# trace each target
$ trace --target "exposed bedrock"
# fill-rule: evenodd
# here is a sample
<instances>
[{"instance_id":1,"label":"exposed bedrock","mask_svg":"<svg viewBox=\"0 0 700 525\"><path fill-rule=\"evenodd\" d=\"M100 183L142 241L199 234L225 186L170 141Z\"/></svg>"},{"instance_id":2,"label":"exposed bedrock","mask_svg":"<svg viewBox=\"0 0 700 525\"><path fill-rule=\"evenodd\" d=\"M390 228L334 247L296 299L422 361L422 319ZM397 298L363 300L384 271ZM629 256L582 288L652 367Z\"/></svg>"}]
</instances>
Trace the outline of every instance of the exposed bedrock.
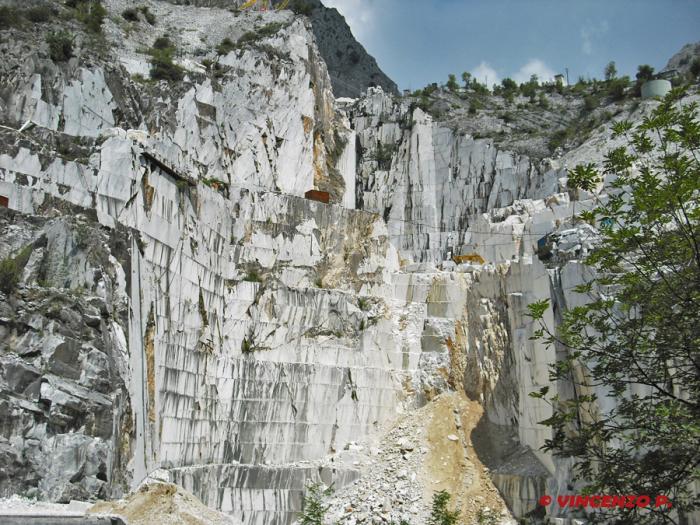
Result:
<instances>
[{"instance_id":1,"label":"exposed bedrock","mask_svg":"<svg viewBox=\"0 0 700 525\"><path fill-rule=\"evenodd\" d=\"M375 90L349 107L337 108L328 73L308 19L285 12L236 13L219 7L150 2L158 30L143 21L121 22L125 1L107 0L103 49L79 32L73 58L57 66L42 41L51 26L38 26L32 37L12 28L1 44L6 59L0 66L0 194L10 210L0 209L0 260L8 278L0 300L0 495L19 493L53 501L118 497L159 468L205 503L251 524L288 524L300 509L306 480L320 480L342 489L368 472L364 462L352 459L360 442L372 444L398 416L452 391L461 391L484 407L477 426L456 439L471 443L512 512L521 517L535 509L537 494L565 489L569 466L540 450L550 431L537 423L549 416L547 406L527 395L545 385L568 396L571 387L549 384L548 367L558 356L535 341L526 305L546 297L554 300L545 320L555 322L562 309L583 300L572 289L585 278L585 267L576 261L588 249L594 231L566 226L575 206L564 189L564 162L535 161L451 130L405 102ZM178 52L174 58L185 73L182 82L147 82L149 49L161 28L168 27ZM214 50L224 37L234 39L274 23L276 31L219 56ZM601 134L567 159L594 161L609 135ZM542 262L538 241L553 230L559 230ZM479 254L487 264L451 261L451 255ZM329 205L303 197L309 189L328 194ZM588 193L575 203L577 211L594 204Z\"/></svg>"},{"instance_id":2,"label":"exposed bedrock","mask_svg":"<svg viewBox=\"0 0 700 525\"><path fill-rule=\"evenodd\" d=\"M348 127L335 112L327 74L304 21L269 12L266 22L280 22L284 28L266 42L279 53L271 59L257 47L233 52L220 60L232 72L218 83L192 69L189 86L170 93L163 85L144 91L120 69L76 67L56 71L48 78L40 73L41 55L7 79L10 97L3 106L6 123L17 129L25 120L35 123L25 138L4 127L0 190L20 217L60 217L47 225L45 271L38 277L22 279L7 301L24 301L25 294L67 294L75 288L91 297L106 287L124 303L117 319L102 330L114 330L106 358L87 344L95 336L81 333L79 319L70 328L72 337L39 360L33 347L43 347L10 323L22 306L18 303L3 332L3 371L10 370L2 395L10 396L3 425L9 464L4 494L19 492L53 500L115 496L160 466L172 469L174 477L210 505L246 517L249 523L287 523L299 509L306 477L346 484L357 476L351 468L340 470L313 465L355 436L366 434L397 409L404 370L415 369L418 356L393 344L392 324L381 290L390 295L390 273L398 264L382 220L374 214L354 210L354 152ZM68 207L72 206L86 217L75 225L80 244L92 248L91 231L122 232L120 259L113 261L108 249L99 264L122 276L103 285L70 235L56 230ZM32 239L26 226L17 226L25 244L3 235L3 257L14 258ZM126 70L138 71L147 59L128 47L119 53ZM302 195L313 187L329 192L337 207L306 200ZM36 321L35 330L50 338L54 324ZM161 10L156 15L178 20L185 12ZM66 428L42 430L41 417ZM38 317L43 306L34 302L27 315ZM106 379L85 392L93 374ZM82 309L76 297L63 316ZM221 12L226 24L237 20L233 13ZM118 120L141 114L141 122Z\"/></svg>"},{"instance_id":3,"label":"exposed bedrock","mask_svg":"<svg viewBox=\"0 0 700 525\"><path fill-rule=\"evenodd\" d=\"M399 250L402 257L413 261L442 261L469 248L474 234L472 226L475 215L511 205L517 200L542 198L560 191L558 179L565 174L548 160L534 162L526 156L498 149L492 139L476 139L437 122L419 108L414 108L407 100L390 97L380 90L370 90L367 96L349 110L357 136L358 164L357 202L362 208L381 214L387 222L392 242Z\"/></svg>"},{"instance_id":4,"label":"exposed bedrock","mask_svg":"<svg viewBox=\"0 0 700 525\"><path fill-rule=\"evenodd\" d=\"M0 470L0 495L7 496L17 493L40 499L67 502L73 499L102 498L119 496L130 478L127 465L131 458L131 403L126 383L129 377L127 349L124 332L127 310L127 297L122 293L125 275L117 257L123 255L123 232L104 230L84 215L58 217L54 219L30 217L0 208L0 229L3 241L0 247L0 255L5 261L13 249L19 252L15 269L16 287L10 290L8 272L4 271L0 305L0 404L2 466ZM66 213L76 208L64 206Z\"/></svg>"}]
</instances>

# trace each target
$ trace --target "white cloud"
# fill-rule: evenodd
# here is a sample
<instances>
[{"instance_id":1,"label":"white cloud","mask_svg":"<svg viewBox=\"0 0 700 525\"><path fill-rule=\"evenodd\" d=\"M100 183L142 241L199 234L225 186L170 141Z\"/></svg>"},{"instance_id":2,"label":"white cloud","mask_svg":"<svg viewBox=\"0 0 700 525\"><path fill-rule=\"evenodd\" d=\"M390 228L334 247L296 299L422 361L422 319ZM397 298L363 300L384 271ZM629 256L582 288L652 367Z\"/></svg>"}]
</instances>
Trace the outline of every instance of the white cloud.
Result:
<instances>
[{"instance_id":1,"label":"white cloud","mask_svg":"<svg viewBox=\"0 0 700 525\"><path fill-rule=\"evenodd\" d=\"M607 20L603 20L598 24L582 26L580 29L581 43L581 49L584 54L589 56L593 54L593 42L609 31L609 24Z\"/></svg>"},{"instance_id":2,"label":"white cloud","mask_svg":"<svg viewBox=\"0 0 700 525\"><path fill-rule=\"evenodd\" d=\"M550 68L540 59L532 59L520 68L512 77L517 83L528 82L532 75L537 75L539 81L541 82L553 80L555 72Z\"/></svg>"},{"instance_id":3,"label":"white cloud","mask_svg":"<svg viewBox=\"0 0 700 525\"><path fill-rule=\"evenodd\" d=\"M588 30L585 28L581 28L581 34L582 44L581 48L583 53L586 55L592 55L592 46L591 37Z\"/></svg>"},{"instance_id":4,"label":"white cloud","mask_svg":"<svg viewBox=\"0 0 700 525\"><path fill-rule=\"evenodd\" d=\"M472 77L480 82L480 83L485 84L490 88L494 84L500 83L500 79L496 71L487 62L483 61L476 67L471 70Z\"/></svg>"},{"instance_id":5,"label":"white cloud","mask_svg":"<svg viewBox=\"0 0 700 525\"><path fill-rule=\"evenodd\" d=\"M323 2L326 7L335 8L344 16L353 33L357 40L361 42L365 40L373 30L374 15L373 0L324 0Z\"/></svg>"}]
</instances>

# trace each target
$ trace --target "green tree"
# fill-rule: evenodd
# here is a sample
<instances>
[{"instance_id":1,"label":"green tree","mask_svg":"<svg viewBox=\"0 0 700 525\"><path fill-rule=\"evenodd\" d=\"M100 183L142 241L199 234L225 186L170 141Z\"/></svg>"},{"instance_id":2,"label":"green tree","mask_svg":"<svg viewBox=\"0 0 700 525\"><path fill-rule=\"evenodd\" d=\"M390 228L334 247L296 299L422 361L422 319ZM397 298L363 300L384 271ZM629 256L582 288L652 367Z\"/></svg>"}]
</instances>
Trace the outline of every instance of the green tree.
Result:
<instances>
[{"instance_id":1,"label":"green tree","mask_svg":"<svg viewBox=\"0 0 700 525\"><path fill-rule=\"evenodd\" d=\"M308 485L303 500L303 509L299 521L301 525L322 525L326 514L330 506L323 503L323 498L332 495L332 487L323 489L321 484L317 482Z\"/></svg>"},{"instance_id":2,"label":"green tree","mask_svg":"<svg viewBox=\"0 0 700 525\"><path fill-rule=\"evenodd\" d=\"M575 207L576 201L579 197L579 190L583 190L589 192L593 191L600 180L600 177L593 163L583 165L578 165L573 169L568 171L567 187L572 191L572 224L575 224Z\"/></svg>"},{"instance_id":3,"label":"green tree","mask_svg":"<svg viewBox=\"0 0 700 525\"><path fill-rule=\"evenodd\" d=\"M472 81L470 85L471 88L475 93L485 95L490 93L490 91L487 85L481 83L477 80L476 79L472 79Z\"/></svg>"},{"instance_id":4,"label":"green tree","mask_svg":"<svg viewBox=\"0 0 700 525\"><path fill-rule=\"evenodd\" d=\"M517 92L518 88L518 86L516 82L507 76L506 78L502 79L501 84L504 90L506 91L510 91Z\"/></svg>"},{"instance_id":5,"label":"green tree","mask_svg":"<svg viewBox=\"0 0 700 525\"><path fill-rule=\"evenodd\" d=\"M447 491L443 490L433 494L431 514L428 521L428 525L455 525L459 517L459 510L450 511L448 507L451 496Z\"/></svg>"},{"instance_id":6,"label":"green tree","mask_svg":"<svg viewBox=\"0 0 700 525\"><path fill-rule=\"evenodd\" d=\"M500 92L506 101L513 102L514 98L518 92L518 86L516 82L510 78L506 78L502 79L501 84L501 88ZM494 92L496 92L496 88L499 86L494 86Z\"/></svg>"},{"instance_id":7,"label":"green tree","mask_svg":"<svg viewBox=\"0 0 700 525\"><path fill-rule=\"evenodd\" d=\"M654 68L649 65L646 64L638 66L638 71L636 75L636 79L642 82L647 81L653 79L654 75Z\"/></svg>"},{"instance_id":8,"label":"green tree","mask_svg":"<svg viewBox=\"0 0 700 525\"><path fill-rule=\"evenodd\" d=\"M530 305L530 315L540 323L535 336L568 355L551 368L551 379L569 381L575 387L572 397L548 396L548 386L529 395L552 404L553 416L542 422L554 431L544 448L575 461L575 476L594 494L666 495L673 501L673 512L663 508L607 509L607 516L615 512L616 523L652 524L684 522L683 515L699 506L691 485L700 480L700 252L700 160L700 126L697 103L681 103L682 91L674 89L646 120L636 127L624 120L613 125L615 136L624 138L625 145L615 148L605 156L604 172L617 177L607 190L608 197L593 211L580 214L600 224L602 242L585 261L596 276L574 290L588 296L588 303L565 311L558 329L553 331L542 322L547 300ZM594 183L591 166L581 169L580 187ZM598 394L605 393L607 410L599 409Z\"/></svg>"},{"instance_id":9,"label":"green tree","mask_svg":"<svg viewBox=\"0 0 700 525\"><path fill-rule=\"evenodd\" d=\"M611 79L607 84L607 92L613 101L618 101L624 99L627 89L630 85L630 81L628 76L623 76L623 77Z\"/></svg>"},{"instance_id":10,"label":"green tree","mask_svg":"<svg viewBox=\"0 0 700 525\"><path fill-rule=\"evenodd\" d=\"M448 76L448 80L446 85L449 91L454 93L458 90L459 86L457 82L456 76L453 74L449 74Z\"/></svg>"},{"instance_id":11,"label":"green tree","mask_svg":"<svg viewBox=\"0 0 700 525\"><path fill-rule=\"evenodd\" d=\"M463 72L461 76L465 89L467 89L470 87L471 79L471 74L468 72Z\"/></svg>"},{"instance_id":12,"label":"green tree","mask_svg":"<svg viewBox=\"0 0 700 525\"><path fill-rule=\"evenodd\" d=\"M638 70L636 74L636 81L634 85L634 92L635 96L641 96L641 86L646 82L654 78L654 69L652 66L644 64L638 66Z\"/></svg>"},{"instance_id":13,"label":"green tree","mask_svg":"<svg viewBox=\"0 0 700 525\"><path fill-rule=\"evenodd\" d=\"M529 97L532 103L534 103L537 91L539 87L539 83L537 75L533 74L528 82L522 83L520 86L520 90L523 95Z\"/></svg>"},{"instance_id":14,"label":"green tree","mask_svg":"<svg viewBox=\"0 0 700 525\"><path fill-rule=\"evenodd\" d=\"M614 79L617 75L617 70L616 65L614 61L610 61L606 66L604 72L604 77L606 81L609 81Z\"/></svg>"}]
</instances>

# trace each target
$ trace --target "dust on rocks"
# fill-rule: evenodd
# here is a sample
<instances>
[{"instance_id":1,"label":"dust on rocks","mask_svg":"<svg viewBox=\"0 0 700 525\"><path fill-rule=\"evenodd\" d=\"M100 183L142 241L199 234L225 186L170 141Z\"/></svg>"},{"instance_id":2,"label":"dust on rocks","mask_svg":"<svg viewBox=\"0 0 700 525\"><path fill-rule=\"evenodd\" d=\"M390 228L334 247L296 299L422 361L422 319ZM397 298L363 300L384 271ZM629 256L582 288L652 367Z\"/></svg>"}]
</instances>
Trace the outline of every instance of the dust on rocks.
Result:
<instances>
[{"instance_id":1,"label":"dust on rocks","mask_svg":"<svg viewBox=\"0 0 700 525\"><path fill-rule=\"evenodd\" d=\"M361 470L362 475L355 483L337 490L329 499L328 523L338 523L344 525L375 524L422 524L428 522L433 494L441 490L451 493L451 507L460 509L463 524L477 524L479 511L487 509L501 516L500 523L505 524L515 523L488 475L488 471L476 455L470 439L471 432L484 414L480 405L457 393L446 393L437 397L423 407L401 414L376 443L349 443L336 459L340 463L349 461Z\"/></svg>"}]
</instances>

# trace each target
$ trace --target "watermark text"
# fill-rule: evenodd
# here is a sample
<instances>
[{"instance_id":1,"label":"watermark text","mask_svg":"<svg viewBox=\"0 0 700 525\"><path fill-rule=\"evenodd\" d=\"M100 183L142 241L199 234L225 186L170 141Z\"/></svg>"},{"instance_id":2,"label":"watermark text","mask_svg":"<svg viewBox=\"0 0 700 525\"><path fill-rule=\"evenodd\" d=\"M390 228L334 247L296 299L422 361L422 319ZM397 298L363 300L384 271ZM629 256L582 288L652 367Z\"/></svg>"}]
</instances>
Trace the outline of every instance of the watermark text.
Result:
<instances>
[{"instance_id":1,"label":"watermark text","mask_svg":"<svg viewBox=\"0 0 700 525\"><path fill-rule=\"evenodd\" d=\"M668 497L663 495L659 495L652 499L649 495L628 495L624 496L616 495L558 495L556 498L557 505L562 508L644 508L649 507L658 508L663 507L668 509L672 508L672 503ZM545 495L539 498L539 504L543 506L549 506L554 501L551 496Z\"/></svg>"}]
</instances>

